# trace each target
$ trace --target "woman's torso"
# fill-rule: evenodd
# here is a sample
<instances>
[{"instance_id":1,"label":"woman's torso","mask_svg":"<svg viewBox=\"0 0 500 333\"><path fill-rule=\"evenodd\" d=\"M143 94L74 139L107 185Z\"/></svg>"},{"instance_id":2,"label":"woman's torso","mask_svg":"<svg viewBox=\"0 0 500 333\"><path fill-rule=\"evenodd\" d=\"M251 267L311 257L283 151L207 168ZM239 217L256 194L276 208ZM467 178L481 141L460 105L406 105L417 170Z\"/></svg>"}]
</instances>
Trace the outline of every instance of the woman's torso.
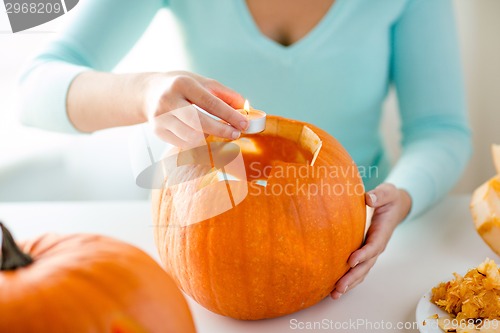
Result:
<instances>
[{"instance_id":1,"label":"woman's torso","mask_svg":"<svg viewBox=\"0 0 500 333\"><path fill-rule=\"evenodd\" d=\"M271 25L262 23L273 19L266 16L264 0L222 0L214 1L170 0L170 6L177 19L183 33L191 70L203 75L216 79L244 95L254 106L267 112L312 123L326 130L339 140L351 154L361 170L369 189L384 179L389 169L379 131L382 104L387 93L390 79L391 45L391 27L398 18L405 4L405 0L317 0L322 5L305 19L301 19L299 7L283 10L295 13L296 17L286 18L277 13ZM367 174L372 166L378 166L378 174ZM305 5L306 0L297 0L299 4ZM294 20L301 23L294 26Z\"/></svg>"}]
</instances>

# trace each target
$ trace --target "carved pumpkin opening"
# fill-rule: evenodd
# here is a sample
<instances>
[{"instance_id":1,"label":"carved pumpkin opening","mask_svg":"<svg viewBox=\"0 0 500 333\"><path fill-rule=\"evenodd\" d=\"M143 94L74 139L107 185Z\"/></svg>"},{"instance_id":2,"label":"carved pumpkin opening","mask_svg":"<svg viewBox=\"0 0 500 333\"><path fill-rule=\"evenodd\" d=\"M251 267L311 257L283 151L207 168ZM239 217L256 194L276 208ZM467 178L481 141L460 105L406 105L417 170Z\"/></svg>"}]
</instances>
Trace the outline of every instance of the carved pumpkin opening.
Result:
<instances>
[{"instance_id":1,"label":"carved pumpkin opening","mask_svg":"<svg viewBox=\"0 0 500 333\"><path fill-rule=\"evenodd\" d=\"M240 139L231 142L240 146L244 161L247 180L265 186L274 161L278 161L293 164L313 165L321 149L322 142L318 135L307 126L296 123L288 123L280 122L280 119L268 119L265 131L255 135L243 135ZM213 137L209 137L207 142L215 142L221 140Z\"/></svg>"}]
</instances>

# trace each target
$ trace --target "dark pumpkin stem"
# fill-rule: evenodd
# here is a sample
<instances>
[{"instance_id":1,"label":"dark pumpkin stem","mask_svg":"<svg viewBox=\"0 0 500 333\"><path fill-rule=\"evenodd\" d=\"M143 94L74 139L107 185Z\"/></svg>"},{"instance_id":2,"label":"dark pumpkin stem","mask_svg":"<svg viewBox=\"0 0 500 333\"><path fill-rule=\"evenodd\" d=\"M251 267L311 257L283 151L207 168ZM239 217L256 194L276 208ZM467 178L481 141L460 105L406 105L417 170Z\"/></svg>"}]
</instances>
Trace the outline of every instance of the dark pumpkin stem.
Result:
<instances>
[{"instance_id":1,"label":"dark pumpkin stem","mask_svg":"<svg viewBox=\"0 0 500 333\"><path fill-rule=\"evenodd\" d=\"M15 242L9 230L0 222L0 228L2 232L1 254L0 259L0 271L14 270L23 267L30 265L34 261L29 255L22 252Z\"/></svg>"}]
</instances>

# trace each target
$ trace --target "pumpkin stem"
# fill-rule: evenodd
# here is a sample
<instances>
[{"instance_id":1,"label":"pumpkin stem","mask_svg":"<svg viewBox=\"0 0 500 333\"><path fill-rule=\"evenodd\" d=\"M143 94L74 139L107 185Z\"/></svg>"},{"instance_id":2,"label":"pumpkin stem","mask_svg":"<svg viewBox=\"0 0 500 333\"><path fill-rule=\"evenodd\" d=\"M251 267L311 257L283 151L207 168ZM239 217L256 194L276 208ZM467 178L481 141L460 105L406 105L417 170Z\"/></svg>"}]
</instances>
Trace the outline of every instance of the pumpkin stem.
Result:
<instances>
[{"instance_id":1,"label":"pumpkin stem","mask_svg":"<svg viewBox=\"0 0 500 333\"><path fill-rule=\"evenodd\" d=\"M22 252L15 242L9 230L0 222L0 228L2 232L1 252L0 261L0 271L15 270L15 269L27 266L33 262L33 259L29 255Z\"/></svg>"}]
</instances>

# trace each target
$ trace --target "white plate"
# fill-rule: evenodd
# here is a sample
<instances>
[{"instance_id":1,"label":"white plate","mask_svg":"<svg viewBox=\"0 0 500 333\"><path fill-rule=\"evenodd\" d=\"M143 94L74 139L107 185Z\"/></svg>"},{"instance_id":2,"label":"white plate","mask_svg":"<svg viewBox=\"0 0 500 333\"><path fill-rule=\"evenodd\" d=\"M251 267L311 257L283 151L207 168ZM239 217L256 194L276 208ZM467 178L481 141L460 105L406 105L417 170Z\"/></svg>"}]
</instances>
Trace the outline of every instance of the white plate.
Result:
<instances>
[{"instance_id":1,"label":"white plate","mask_svg":"<svg viewBox=\"0 0 500 333\"><path fill-rule=\"evenodd\" d=\"M416 319L418 326L419 331L422 333L444 333L439 327L436 319L430 318L437 314L440 318L450 318L449 314L431 302L431 291L423 295L419 301L417 305L416 312ZM425 322L425 325L422 324Z\"/></svg>"}]
</instances>

